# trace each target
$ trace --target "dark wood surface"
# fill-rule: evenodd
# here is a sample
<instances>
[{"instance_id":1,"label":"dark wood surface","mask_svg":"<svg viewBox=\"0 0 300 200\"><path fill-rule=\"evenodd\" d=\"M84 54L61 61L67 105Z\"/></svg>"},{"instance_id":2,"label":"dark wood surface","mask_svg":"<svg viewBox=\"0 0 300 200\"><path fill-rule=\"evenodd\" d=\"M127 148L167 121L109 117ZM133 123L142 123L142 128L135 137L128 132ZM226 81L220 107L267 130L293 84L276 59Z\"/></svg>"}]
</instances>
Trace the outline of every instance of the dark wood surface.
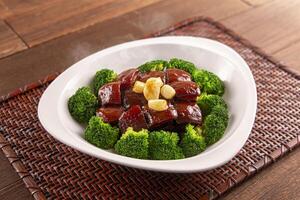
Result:
<instances>
[{"instance_id":1,"label":"dark wood surface","mask_svg":"<svg viewBox=\"0 0 300 200\"><path fill-rule=\"evenodd\" d=\"M186 0L183 5L182 0L162 0L132 1L120 0L116 1L108 0L99 1L93 0L79 1L57 0L42 1L36 0L0 0L0 95L4 94L27 83L35 81L48 74L63 70L75 62L88 55L109 46L143 37L145 35L171 25L186 18L199 15L209 16L222 22L261 48L281 61L290 65L292 69L300 72L300 57L298 56L300 48L300 34L298 34L300 27L300 2L296 0L197 0ZM223 199L299 199L300 193L299 189L300 179L300 148L293 152L268 168L229 192ZM1 151L0 156L0 199L32 199L28 191Z\"/></svg>"},{"instance_id":2,"label":"dark wood surface","mask_svg":"<svg viewBox=\"0 0 300 200\"><path fill-rule=\"evenodd\" d=\"M296 0L287 0L283 1L279 0L273 1L266 1L268 2L233 17L223 20L224 24L229 27L261 48L269 54L275 55L277 59L289 65L294 69L300 71L299 57L297 58L294 53L300 45L300 34L298 34L300 30L300 1Z\"/></svg>"},{"instance_id":3,"label":"dark wood surface","mask_svg":"<svg viewBox=\"0 0 300 200\"><path fill-rule=\"evenodd\" d=\"M54 38L82 29L105 20L109 19L154 3L160 0L121 0L117 3L113 0L94 0L76 1L76 2L68 0L63 0L58 3L54 1L52 4L47 4L47 6L43 6L33 10L6 18L7 22L15 29L26 42L29 46L33 46ZM24 21L30 22L30 26L26 23Z\"/></svg>"},{"instance_id":4,"label":"dark wood surface","mask_svg":"<svg viewBox=\"0 0 300 200\"><path fill-rule=\"evenodd\" d=\"M22 50L26 49L27 47L23 42L11 29L5 22L0 20L0 58L10 55Z\"/></svg>"},{"instance_id":5,"label":"dark wood surface","mask_svg":"<svg viewBox=\"0 0 300 200\"><path fill-rule=\"evenodd\" d=\"M215 8L214 6L218 0L212 0L207 3L207 7L201 6L202 7L193 6L195 5L207 2L206 0L189 0L184 7L172 7L174 3L179 4L182 0L173 0L171 1L163 1L146 7L124 15L101 22L89 27L73 33L59 37L31 48L21 53L15 54L0 60L0 64L1 68L0 73L1 80L0 85L0 94L4 94L15 88L20 87L29 82L32 82L51 73L62 70L84 57L94 52L109 46L143 37L145 35L171 25L186 18L201 14L212 16L217 19L222 19L234 15L247 9L247 5L240 3L235 3L235 0L223 0L220 4L221 8ZM168 13L163 13L168 9ZM169 10L170 6L173 9ZM22 73L17 72L22 71Z\"/></svg>"}]
</instances>

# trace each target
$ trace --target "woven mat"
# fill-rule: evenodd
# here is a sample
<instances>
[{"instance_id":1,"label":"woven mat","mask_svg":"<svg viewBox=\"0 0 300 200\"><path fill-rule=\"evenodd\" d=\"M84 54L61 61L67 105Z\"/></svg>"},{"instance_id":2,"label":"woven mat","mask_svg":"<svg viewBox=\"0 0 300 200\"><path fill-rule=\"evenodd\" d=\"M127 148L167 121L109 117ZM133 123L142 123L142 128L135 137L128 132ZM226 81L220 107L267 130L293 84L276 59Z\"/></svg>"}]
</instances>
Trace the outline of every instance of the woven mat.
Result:
<instances>
[{"instance_id":1,"label":"woven mat","mask_svg":"<svg viewBox=\"0 0 300 200\"><path fill-rule=\"evenodd\" d=\"M242 55L250 67L256 82L258 94L258 107L256 119L251 135L243 149L229 162L225 165L216 169L202 173L188 174L169 174L139 170L114 164L85 155L55 140L42 128L37 116L37 107L40 96L55 76L48 77L43 80L20 89L2 98L0 105L0 146L14 168L23 180L26 186L36 199L163 199L212 199L220 196L231 188L277 159L300 144L300 80L299 75L294 74L250 44L218 23L206 18L197 17L181 23L150 36L173 35L184 35L205 37L214 39L229 45Z\"/></svg>"}]
</instances>

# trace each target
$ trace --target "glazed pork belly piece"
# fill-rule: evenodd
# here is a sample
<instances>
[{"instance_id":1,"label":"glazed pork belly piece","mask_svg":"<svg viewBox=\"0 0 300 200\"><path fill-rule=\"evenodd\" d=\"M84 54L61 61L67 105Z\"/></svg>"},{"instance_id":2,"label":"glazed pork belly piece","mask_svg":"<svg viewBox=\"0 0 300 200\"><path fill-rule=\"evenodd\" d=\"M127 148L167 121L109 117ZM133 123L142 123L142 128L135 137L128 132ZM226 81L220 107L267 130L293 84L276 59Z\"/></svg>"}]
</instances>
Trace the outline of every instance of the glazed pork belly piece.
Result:
<instances>
[{"instance_id":1,"label":"glazed pork belly piece","mask_svg":"<svg viewBox=\"0 0 300 200\"><path fill-rule=\"evenodd\" d=\"M173 124L173 121L178 117L177 112L172 105L169 104L169 106L167 110L161 111L156 111L148 107L147 105L143 107L144 111L145 111L145 115L148 121L149 127L150 129L161 128L169 124Z\"/></svg>"},{"instance_id":2,"label":"glazed pork belly piece","mask_svg":"<svg viewBox=\"0 0 300 200\"><path fill-rule=\"evenodd\" d=\"M183 70L177 69L173 68L175 69L168 69L165 71L166 77L166 83L168 83L168 84L173 82L180 81L191 81L191 75L187 72Z\"/></svg>"},{"instance_id":3,"label":"glazed pork belly piece","mask_svg":"<svg viewBox=\"0 0 300 200\"><path fill-rule=\"evenodd\" d=\"M112 82L104 85L100 88L98 93L99 101L99 102L101 106L112 105L121 105L121 89L120 91L121 82L117 81L119 82Z\"/></svg>"},{"instance_id":4,"label":"glazed pork belly piece","mask_svg":"<svg viewBox=\"0 0 300 200\"><path fill-rule=\"evenodd\" d=\"M131 87L135 82L137 78L139 73L138 69L129 69L125 71L124 71L118 75L118 76L117 80L121 82L121 89L127 89Z\"/></svg>"},{"instance_id":5,"label":"glazed pork belly piece","mask_svg":"<svg viewBox=\"0 0 300 200\"><path fill-rule=\"evenodd\" d=\"M119 74L118 81L109 83L101 87L98 94L101 107L97 110L97 116L100 116L105 122L118 125L122 133L124 133L128 127L132 127L136 132L144 128L152 130L158 129L162 129L174 131L181 130L182 126L189 123L198 125L202 123L202 117L200 109L196 103L196 99L200 94L200 90L196 83L192 82L190 74L182 70L176 69L168 69L164 71L153 71L141 74L137 69L130 69ZM167 101L168 106L166 110L159 111L148 107L147 101L143 93L137 93L132 90L134 84L137 80L145 82L152 77L160 77L165 83L167 82L174 89L176 93L174 98ZM161 95L160 98L164 98Z\"/></svg>"},{"instance_id":6,"label":"glazed pork belly piece","mask_svg":"<svg viewBox=\"0 0 300 200\"><path fill-rule=\"evenodd\" d=\"M150 71L150 72L142 74L141 73L137 79L138 80L142 82L146 82L147 80L148 79L152 77L156 77L159 78L157 77L161 78L161 79L165 84L165 72L163 71Z\"/></svg>"},{"instance_id":7,"label":"glazed pork belly piece","mask_svg":"<svg viewBox=\"0 0 300 200\"><path fill-rule=\"evenodd\" d=\"M196 103L188 102L176 102L174 106L177 111L178 116L176 120L177 123L180 124L188 124L188 123L200 125L202 122L202 116L201 111L199 107Z\"/></svg>"},{"instance_id":8,"label":"glazed pork belly piece","mask_svg":"<svg viewBox=\"0 0 300 200\"><path fill-rule=\"evenodd\" d=\"M196 101L197 98L200 94L200 90L197 84L191 81L178 81L170 83L170 86L173 87L176 92L175 98L176 100L185 101Z\"/></svg>"},{"instance_id":9,"label":"glazed pork belly piece","mask_svg":"<svg viewBox=\"0 0 300 200\"><path fill-rule=\"evenodd\" d=\"M96 115L102 118L104 122L113 124L117 124L118 121L120 117L124 111L125 110L121 107L102 107L97 110Z\"/></svg>"},{"instance_id":10,"label":"glazed pork belly piece","mask_svg":"<svg viewBox=\"0 0 300 200\"><path fill-rule=\"evenodd\" d=\"M133 105L135 106L131 106L127 111L123 112L119 119L119 127L122 133L124 133L128 127L132 127L134 129L132 130L138 131L144 128L147 129L148 129L148 125L143 111L139 105Z\"/></svg>"},{"instance_id":11,"label":"glazed pork belly piece","mask_svg":"<svg viewBox=\"0 0 300 200\"><path fill-rule=\"evenodd\" d=\"M145 98L143 94L136 93L131 90L133 89L129 89L124 92L123 100L123 104L124 108L128 109L130 106L134 105L138 105L142 106L147 104L147 100Z\"/></svg>"}]
</instances>

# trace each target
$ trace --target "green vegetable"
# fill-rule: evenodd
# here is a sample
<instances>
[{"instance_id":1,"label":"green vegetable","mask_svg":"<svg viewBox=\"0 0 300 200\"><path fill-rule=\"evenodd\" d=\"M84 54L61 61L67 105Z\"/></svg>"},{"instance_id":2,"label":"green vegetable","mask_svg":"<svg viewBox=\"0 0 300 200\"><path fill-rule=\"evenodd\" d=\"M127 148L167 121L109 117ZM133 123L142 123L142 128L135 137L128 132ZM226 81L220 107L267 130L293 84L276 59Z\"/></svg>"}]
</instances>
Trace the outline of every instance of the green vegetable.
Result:
<instances>
[{"instance_id":1,"label":"green vegetable","mask_svg":"<svg viewBox=\"0 0 300 200\"><path fill-rule=\"evenodd\" d=\"M203 136L205 137L205 141L207 145L211 145L218 141L223 135L225 131L226 127L226 123L225 125L224 122L222 118L215 114L209 114L205 119L203 125Z\"/></svg>"},{"instance_id":2,"label":"green vegetable","mask_svg":"<svg viewBox=\"0 0 300 200\"><path fill-rule=\"evenodd\" d=\"M187 61L180 59L174 58L169 61L170 66L175 68L183 70L191 74L191 75L197 70L196 66L192 63L188 61Z\"/></svg>"},{"instance_id":3,"label":"green vegetable","mask_svg":"<svg viewBox=\"0 0 300 200\"><path fill-rule=\"evenodd\" d=\"M203 136L205 137L205 141L207 145L210 145L218 141L223 135L228 124L229 117L229 113L225 102L221 97L217 95L207 94L203 93L200 97L197 98L197 103L199 106L204 117L203 130Z\"/></svg>"},{"instance_id":4,"label":"green vegetable","mask_svg":"<svg viewBox=\"0 0 300 200\"><path fill-rule=\"evenodd\" d=\"M182 150L178 145L179 138L177 134L173 132L169 132L161 130L162 131L155 131L150 133L149 136L149 153L150 159L159 160L169 160L180 159L184 158L184 156Z\"/></svg>"},{"instance_id":5,"label":"green vegetable","mask_svg":"<svg viewBox=\"0 0 300 200\"><path fill-rule=\"evenodd\" d=\"M138 67L139 71L143 73L151 71L162 71L163 69L168 67L169 65L170 64L166 61L162 60L155 60L147 62L142 65Z\"/></svg>"},{"instance_id":6,"label":"green vegetable","mask_svg":"<svg viewBox=\"0 0 300 200\"><path fill-rule=\"evenodd\" d=\"M194 71L194 72L192 75L194 81L198 84L201 89L201 91L206 93L209 94L215 94L221 96L224 94L225 87L223 82L222 82L220 78L211 72L204 70L198 69Z\"/></svg>"},{"instance_id":7,"label":"green vegetable","mask_svg":"<svg viewBox=\"0 0 300 200\"><path fill-rule=\"evenodd\" d=\"M86 87L83 87L78 89L74 95L69 98L68 103L68 108L71 115L74 119L81 123L88 123L89 119L93 116L95 115L97 106L98 104L97 98L92 92L90 88Z\"/></svg>"},{"instance_id":8,"label":"green vegetable","mask_svg":"<svg viewBox=\"0 0 300 200\"><path fill-rule=\"evenodd\" d=\"M193 125L189 124L186 126L186 130L181 141L180 145L182 148L185 157L191 157L196 155L205 150L206 146L205 139L201 134L202 130L198 127L194 127Z\"/></svg>"},{"instance_id":9,"label":"green vegetable","mask_svg":"<svg viewBox=\"0 0 300 200\"><path fill-rule=\"evenodd\" d=\"M94 94L98 95L98 92L101 87L107 83L114 81L117 77L117 73L112 70L108 69L104 69L97 71L95 75L92 83L92 87L94 92Z\"/></svg>"},{"instance_id":10,"label":"green vegetable","mask_svg":"<svg viewBox=\"0 0 300 200\"><path fill-rule=\"evenodd\" d=\"M93 144L98 147L105 149L108 149L113 148L114 144L117 142L119 135L119 129L110 125L109 123L105 123L101 118L97 116L93 116L89 121L88 125L84 133L84 137L89 143Z\"/></svg>"},{"instance_id":11,"label":"green vegetable","mask_svg":"<svg viewBox=\"0 0 300 200\"><path fill-rule=\"evenodd\" d=\"M207 94L203 93L197 99L197 103L200 108L203 115L204 116L206 116L211 113L211 112L214 107L219 105L225 107L223 108L227 108L226 102L220 96L211 94Z\"/></svg>"},{"instance_id":12,"label":"green vegetable","mask_svg":"<svg viewBox=\"0 0 300 200\"><path fill-rule=\"evenodd\" d=\"M115 146L115 150L118 154L126 156L131 157L142 159L147 159L148 157L148 145L149 147L148 138L148 130L144 129L141 129L143 130L136 132L130 126L117 142Z\"/></svg>"},{"instance_id":13,"label":"green vegetable","mask_svg":"<svg viewBox=\"0 0 300 200\"><path fill-rule=\"evenodd\" d=\"M212 109L211 114L212 115L218 116L219 120L223 121L222 122L225 126L226 127L227 127L229 118L229 113L227 107L225 107L221 105L218 105L216 106Z\"/></svg>"}]
</instances>

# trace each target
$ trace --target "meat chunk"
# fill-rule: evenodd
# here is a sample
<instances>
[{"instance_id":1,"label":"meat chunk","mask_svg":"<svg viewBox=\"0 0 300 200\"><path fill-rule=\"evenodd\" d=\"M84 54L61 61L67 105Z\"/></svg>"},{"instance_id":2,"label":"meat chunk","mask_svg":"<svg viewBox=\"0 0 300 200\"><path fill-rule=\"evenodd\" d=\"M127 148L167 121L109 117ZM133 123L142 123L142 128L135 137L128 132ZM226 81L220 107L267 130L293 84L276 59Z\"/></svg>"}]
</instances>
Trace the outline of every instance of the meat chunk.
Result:
<instances>
[{"instance_id":1,"label":"meat chunk","mask_svg":"<svg viewBox=\"0 0 300 200\"><path fill-rule=\"evenodd\" d=\"M142 106L146 104L147 104L147 100L145 98L143 94L136 93L131 90L133 89L131 89L124 91L123 104L126 109L133 105L138 105Z\"/></svg>"},{"instance_id":2,"label":"meat chunk","mask_svg":"<svg viewBox=\"0 0 300 200\"><path fill-rule=\"evenodd\" d=\"M177 82L170 83L170 87L171 86L175 89L176 93L175 98L179 100L186 101L196 101L197 96L201 95L200 94L200 90L196 83L195 83L191 81L175 81Z\"/></svg>"},{"instance_id":3,"label":"meat chunk","mask_svg":"<svg viewBox=\"0 0 300 200\"><path fill-rule=\"evenodd\" d=\"M180 124L185 124L189 123L194 124L201 124L202 122L202 116L201 111L200 109L196 103L178 102L176 103L175 104L175 109L177 110L178 116L176 120L177 123Z\"/></svg>"},{"instance_id":4,"label":"meat chunk","mask_svg":"<svg viewBox=\"0 0 300 200\"><path fill-rule=\"evenodd\" d=\"M166 124L166 125L162 127L162 130L173 132L174 132L178 133L179 137L181 138L185 131L185 126L179 125L176 123L170 123Z\"/></svg>"},{"instance_id":5,"label":"meat chunk","mask_svg":"<svg viewBox=\"0 0 300 200\"><path fill-rule=\"evenodd\" d=\"M124 71L118 75L118 79L121 83L121 89L127 89L129 88L134 84L139 73L138 69L129 69Z\"/></svg>"},{"instance_id":6,"label":"meat chunk","mask_svg":"<svg viewBox=\"0 0 300 200\"><path fill-rule=\"evenodd\" d=\"M99 90L98 94L100 103L101 106L112 105L121 105L121 92L120 87L121 83L119 82L112 82L107 84L106 84L102 86Z\"/></svg>"},{"instance_id":7,"label":"meat chunk","mask_svg":"<svg viewBox=\"0 0 300 200\"><path fill-rule=\"evenodd\" d=\"M183 70L177 69L173 68L175 69L167 69L165 73L166 73L166 82L169 83L170 83L178 81L191 81L191 75L187 72Z\"/></svg>"},{"instance_id":8,"label":"meat chunk","mask_svg":"<svg viewBox=\"0 0 300 200\"><path fill-rule=\"evenodd\" d=\"M119 121L119 127L122 133L124 133L128 127L132 127L134 129L132 130L138 131L142 129L143 128L147 129L148 127L144 113L139 105L135 105L131 107L120 116Z\"/></svg>"},{"instance_id":9,"label":"meat chunk","mask_svg":"<svg viewBox=\"0 0 300 200\"><path fill-rule=\"evenodd\" d=\"M162 71L150 71L150 72L143 74L141 74L138 78L138 80L142 82L146 82L148 78L149 79L151 77L160 77L163 82L165 82L165 73Z\"/></svg>"},{"instance_id":10,"label":"meat chunk","mask_svg":"<svg viewBox=\"0 0 300 200\"><path fill-rule=\"evenodd\" d=\"M174 108L173 105L169 105L168 109L163 111L156 111L152 109L147 106L144 106L145 114L147 118L149 123L149 127L152 129L161 127L165 125L172 124L173 120L175 120L177 117L177 112Z\"/></svg>"},{"instance_id":11,"label":"meat chunk","mask_svg":"<svg viewBox=\"0 0 300 200\"><path fill-rule=\"evenodd\" d=\"M120 117L124 110L122 107L102 107L97 110L96 115L102 118L104 122L108 123L115 124L117 123Z\"/></svg>"}]
</instances>

